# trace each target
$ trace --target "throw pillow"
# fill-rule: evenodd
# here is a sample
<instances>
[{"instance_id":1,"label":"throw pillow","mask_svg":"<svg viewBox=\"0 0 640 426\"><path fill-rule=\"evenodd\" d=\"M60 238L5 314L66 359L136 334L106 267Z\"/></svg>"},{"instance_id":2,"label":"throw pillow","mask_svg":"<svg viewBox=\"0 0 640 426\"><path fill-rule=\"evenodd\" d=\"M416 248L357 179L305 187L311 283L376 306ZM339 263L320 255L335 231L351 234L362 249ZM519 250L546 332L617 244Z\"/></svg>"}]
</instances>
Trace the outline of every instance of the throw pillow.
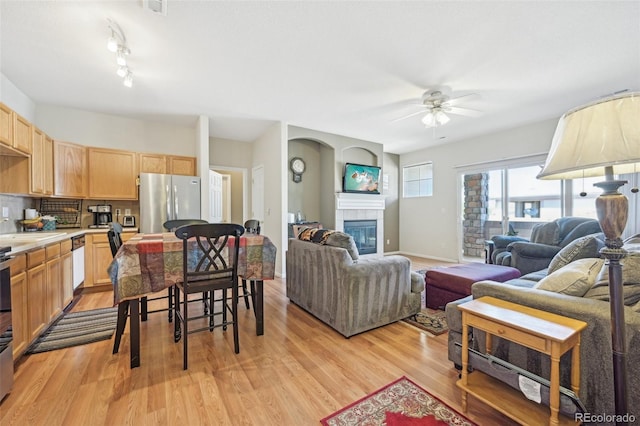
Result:
<instances>
[{"instance_id":1,"label":"throw pillow","mask_svg":"<svg viewBox=\"0 0 640 426\"><path fill-rule=\"evenodd\" d=\"M640 302L640 252L633 251L628 253L626 257L621 261L622 267L622 276L624 304L628 307ZM597 277L596 282L590 290L586 293L584 297L605 301L609 301L610 297L609 290L609 268L608 264L604 264L601 269Z\"/></svg>"},{"instance_id":2,"label":"throw pillow","mask_svg":"<svg viewBox=\"0 0 640 426\"><path fill-rule=\"evenodd\" d=\"M602 238L598 238L603 234L592 234L577 239L572 242L559 251L553 258L550 263L548 269L550 274L554 273L554 272L576 260L586 258L595 258L599 257L599 250L604 246L604 242Z\"/></svg>"},{"instance_id":3,"label":"throw pillow","mask_svg":"<svg viewBox=\"0 0 640 426\"><path fill-rule=\"evenodd\" d=\"M327 245L346 249L353 260L357 261L359 257L359 253L355 242L351 236L343 232L327 229L305 228L298 234L298 239L323 245Z\"/></svg>"},{"instance_id":4,"label":"throw pillow","mask_svg":"<svg viewBox=\"0 0 640 426\"><path fill-rule=\"evenodd\" d=\"M353 261L357 261L359 257L359 253L353 237L345 233L337 231L335 231L329 235L324 244L336 247L345 248L349 253Z\"/></svg>"},{"instance_id":5,"label":"throw pillow","mask_svg":"<svg viewBox=\"0 0 640 426\"><path fill-rule=\"evenodd\" d=\"M580 297L584 296L591 287L593 286L604 263L604 259L592 258L586 258L577 260L561 268L547 276L538 282L533 288Z\"/></svg>"}]
</instances>

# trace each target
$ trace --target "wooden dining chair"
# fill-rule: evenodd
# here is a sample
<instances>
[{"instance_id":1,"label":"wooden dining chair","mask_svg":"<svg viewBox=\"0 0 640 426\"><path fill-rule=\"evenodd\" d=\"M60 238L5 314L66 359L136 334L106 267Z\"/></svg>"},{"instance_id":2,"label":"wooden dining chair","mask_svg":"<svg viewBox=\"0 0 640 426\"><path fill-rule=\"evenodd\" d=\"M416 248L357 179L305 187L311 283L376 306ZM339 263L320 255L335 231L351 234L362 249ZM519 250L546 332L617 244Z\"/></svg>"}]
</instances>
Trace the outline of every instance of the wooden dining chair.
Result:
<instances>
[{"instance_id":1,"label":"wooden dining chair","mask_svg":"<svg viewBox=\"0 0 640 426\"><path fill-rule=\"evenodd\" d=\"M129 313L129 309L130 303L128 299L119 303L118 307L117 322L114 343L112 353L114 354L118 353L122 335L124 331ZM122 239L121 235L123 228L118 222L112 222L108 231L107 230L107 235L112 255L114 258L122 245Z\"/></svg>"},{"instance_id":2,"label":"wooden dining chair","mask_svg":"<svg viewBox=\"0 0 640 426\"><path fill-rule=\"evenodd\" d=\"M181 281L177 283L174 295L174 342L183 339L183 370L188 368L188 335L197 332L222 327L225 331L230 324L233 328L234 352L239 354L239 343L237 314L238 294L238 277L237 273L239 252L239 238L244 232L242 225L225 223L209 224L182 225L174 233L183 241L183 276ZM204 301L209 305L207 314L189 318L189 303L180 303L181 294L186 301L191 293L203 293L207 296ZM207 319L208 325L193 329L188 328L190 321ZM222 310L218 312L214 309L214 301L222 302ZM216 315L222 315L222 323L215 324ZM220 299L214 300L216 291L222 291ZM231 288L232 295L230 299L226 296ZM231 321L227 316L231 313Z\"/></svg>"},{"instance_id":3,"label":"wooden dining chair","mask_svg":"<svg viewBox=\"0 0 640 426\"><path fill-rule=\"evenodd\" d=\"M251 297L252 304L255 315L255 305L254 294L255 292L252 285L252 289L249 293L247 286L247 280L243 278L241 281L242 290L243 292L241 296L244 298L245 304L246 309L250 309L249 297ZM244 226L246 233L250 233L259 235L261 229L259 220L253 219L245 221Z\"/></svg>"}]
</instances>

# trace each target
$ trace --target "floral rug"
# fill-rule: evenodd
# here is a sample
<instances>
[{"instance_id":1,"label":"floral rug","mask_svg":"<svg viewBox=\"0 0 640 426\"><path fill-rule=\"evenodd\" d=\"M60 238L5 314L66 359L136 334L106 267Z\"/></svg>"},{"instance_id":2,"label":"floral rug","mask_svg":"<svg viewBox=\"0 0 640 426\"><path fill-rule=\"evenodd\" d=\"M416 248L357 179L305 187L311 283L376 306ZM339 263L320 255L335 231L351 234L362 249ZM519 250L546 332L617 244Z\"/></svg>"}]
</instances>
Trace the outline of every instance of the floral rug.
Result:
<instances>
[{"instance_id":1,"label":"floral rug","mask_svg":"<svg viewBox=\"0 0 640 426\"><path fill-rule=\"evenodd\" d=\"M446 315L444 311L427 308L422 308L420 313L410 317L403 319L403 321L437 336L448 331L448 326L446 320Z\"/></svg>"},{"instance_id":2,"label":"floral rug","mask_svg":"<svg viewBox=\"0 0 640 426\"><path fill-rule=\"evenodd\" d=\"M471 426L476 425L456 411L445 404L409 379L404 376L397 380L377 391L357 401L329 416L321 420L321 424L325 426L373 426L377 425L398 426L411 426L450 425Z\"/></svg>"}]
</instances>

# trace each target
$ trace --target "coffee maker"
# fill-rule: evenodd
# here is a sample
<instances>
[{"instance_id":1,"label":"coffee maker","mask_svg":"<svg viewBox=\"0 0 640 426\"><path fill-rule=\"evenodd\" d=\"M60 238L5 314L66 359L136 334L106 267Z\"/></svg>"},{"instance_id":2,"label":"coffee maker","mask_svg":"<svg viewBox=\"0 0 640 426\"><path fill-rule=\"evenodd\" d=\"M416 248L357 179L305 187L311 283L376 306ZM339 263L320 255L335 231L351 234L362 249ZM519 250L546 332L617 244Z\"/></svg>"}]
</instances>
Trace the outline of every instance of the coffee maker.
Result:
<instances>
[{"instance_id":1,"label":"coffee maker","mask_svg":"<svg viewBox=\"0 0 640 426\"><path fill-rule=\"evenodd\" d=\"M93 213L93 219L94 217L93 225L90 225L89 228L109 228L110 224L112 221L112 205L92 205L87 208L89 212Z\"/></svg>"}]
</instances>

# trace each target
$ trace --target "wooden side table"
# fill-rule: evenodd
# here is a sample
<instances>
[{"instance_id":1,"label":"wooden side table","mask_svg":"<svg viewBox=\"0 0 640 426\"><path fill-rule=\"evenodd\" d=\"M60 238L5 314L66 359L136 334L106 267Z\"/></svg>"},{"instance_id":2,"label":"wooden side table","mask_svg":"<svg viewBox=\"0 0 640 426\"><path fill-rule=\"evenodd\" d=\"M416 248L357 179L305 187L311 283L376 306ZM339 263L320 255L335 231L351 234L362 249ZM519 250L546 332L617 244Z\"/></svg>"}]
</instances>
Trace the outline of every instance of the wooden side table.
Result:
<instances>
[{"instance_id":1,"label":"wooden side table","mask_svg":"<svg viewBox=\"0 0 640 426\"><path fill-rule=\"evenodd\" d=\"M471 394L483 402L521 424L543 424L547 422L551 425L580 424L572 419L559 415L560 393L560 356L572 349L571 389L578 395L580 384L580 333L587 326L585 322L542 311L491 297L483 297L457 306L462 312L462 335L467 337L470 326L487 332L486 345L487 352L491 353L493 335L512 341L550 356L551 362L550 387L550 405L549 410L544 406L531 401L504 383L479 371L468 373L468 339L462 339L462 374L456 385L462 389L462 409L467 412L467 394Z\"/></svg>"}]
</instances>

